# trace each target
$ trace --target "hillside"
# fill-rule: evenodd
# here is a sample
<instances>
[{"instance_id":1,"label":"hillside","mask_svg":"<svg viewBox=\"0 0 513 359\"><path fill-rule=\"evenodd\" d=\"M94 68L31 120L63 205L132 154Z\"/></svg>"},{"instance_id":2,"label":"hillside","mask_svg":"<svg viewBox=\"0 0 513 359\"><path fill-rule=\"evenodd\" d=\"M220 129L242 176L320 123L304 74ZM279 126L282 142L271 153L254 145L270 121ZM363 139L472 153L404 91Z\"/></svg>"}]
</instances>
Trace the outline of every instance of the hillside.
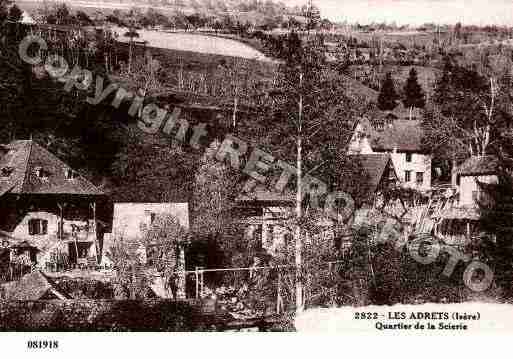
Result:
<instances>
[{"instance_id":1,"label":"hillside","mask_svg":"<svg viewBox=\"0 0 513 359\"><path fill-rule=\"evenodd\" d=\"M74 10L82 10L91 15L107 15L115 11L125 11L136 8L144 11L149 8L153 8L166 16L171 16L175 14L180 13L187 15L194 14L201 14L216 17L220 17L228 15L237 21L254 25L261 25L266 19L273 18L280 18L287 19L292 17L297 20L301 17L302 11L300 7L287 7L281 3L269 1L261 2L250 0L131 0L127 1L119 0L66 0L65 3ZM23 9L30 13L34 13L42 7L50 5L55 2L44 0L17 0L16 3Z\"/></svg>"}]
</instances>

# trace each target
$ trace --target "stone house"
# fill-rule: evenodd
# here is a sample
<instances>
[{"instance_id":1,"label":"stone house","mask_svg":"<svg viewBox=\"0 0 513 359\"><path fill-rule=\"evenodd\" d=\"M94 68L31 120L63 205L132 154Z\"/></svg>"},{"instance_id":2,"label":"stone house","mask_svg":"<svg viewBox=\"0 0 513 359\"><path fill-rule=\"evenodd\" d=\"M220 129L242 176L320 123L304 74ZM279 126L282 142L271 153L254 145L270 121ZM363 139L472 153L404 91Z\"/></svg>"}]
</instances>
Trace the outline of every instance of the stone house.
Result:
<instances>
[{"instance_id":1,"label":"stone house","mask_svg":"<svg viewBox=\"0 0 513 359\"><path fill-rule=\"evenodd\" d=\"M0 207L0 228L5 246L11 248L11 261L15 260L22 256L27 257L33 265L41 268L72 267L78 265L94 265L100 262L103 244L103 233L110 228L110 217L107 198L102 191L39 144L31 140L19 140L0 146L0 193L2 200Z\"/></svg>"},{"instance_id":2,"label":"stone house","mask_svg":"<svg viewBox=\"0 0 513 359\"><path fill-rule=\"evenodd\" d=\"M392 161L396 171L403 186L416 189L422 191L427 191L431 189L431 155L424 150L422 146L422 139L423 133L420 120L414 119L406 119L400 114L390 112L380 116L372 121L368 119L363 118L356 123L352 137L349 144L348 154L362 154L387 153L391 155Z\"/></svg>"}]
</instances>

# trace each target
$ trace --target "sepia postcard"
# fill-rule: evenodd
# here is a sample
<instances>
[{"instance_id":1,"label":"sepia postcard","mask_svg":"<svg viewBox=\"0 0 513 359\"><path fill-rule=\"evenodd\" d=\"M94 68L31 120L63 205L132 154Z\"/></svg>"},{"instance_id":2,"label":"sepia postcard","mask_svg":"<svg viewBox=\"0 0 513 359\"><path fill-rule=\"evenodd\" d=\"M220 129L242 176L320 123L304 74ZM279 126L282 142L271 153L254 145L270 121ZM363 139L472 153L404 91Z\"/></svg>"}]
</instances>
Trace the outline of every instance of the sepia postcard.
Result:
<instances>
[{"instance_id":1,"label":"sepia postcard","mask_svg":"<svg viewBox=\"0 0 513 359\"><path fill-rule=\"evenodd\" d=\"M0 343L14 333L32 333L21 345L25 351L59 351L65 341L57 333L154 333L156 339L167 332L288 332L388 336L482 334L513 334L513 152L513 2L501 0L103 0L0 0L0 332Z\"/></svg>"}]
</instances>

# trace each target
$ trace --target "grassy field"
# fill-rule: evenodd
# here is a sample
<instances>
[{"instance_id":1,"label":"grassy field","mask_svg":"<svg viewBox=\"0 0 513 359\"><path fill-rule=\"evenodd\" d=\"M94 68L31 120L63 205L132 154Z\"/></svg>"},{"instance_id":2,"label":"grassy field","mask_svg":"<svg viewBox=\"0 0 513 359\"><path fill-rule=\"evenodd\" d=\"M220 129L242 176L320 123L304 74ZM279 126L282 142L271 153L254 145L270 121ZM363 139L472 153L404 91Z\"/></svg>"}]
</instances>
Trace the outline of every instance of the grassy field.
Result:
<instances>
[{"instance_id":1,"label":"grassy field","mask_svg":"<svg viewBox=\"0 0 513 359\"><path fill-rule=\"evenodd\" d=\"M189 52L193 52L243 58L261 61L272 61L259 51L243 43L233 39L192 33L176 32L167 32L147 30L142 29L137 31L139 35L138 41L146 41L148 46L156 48L168 49ZM120 35L119 41L124 42L128 42L129 38L123 36L128 29L116 27L112 28Z\"/></svg>"}]
</instances>

